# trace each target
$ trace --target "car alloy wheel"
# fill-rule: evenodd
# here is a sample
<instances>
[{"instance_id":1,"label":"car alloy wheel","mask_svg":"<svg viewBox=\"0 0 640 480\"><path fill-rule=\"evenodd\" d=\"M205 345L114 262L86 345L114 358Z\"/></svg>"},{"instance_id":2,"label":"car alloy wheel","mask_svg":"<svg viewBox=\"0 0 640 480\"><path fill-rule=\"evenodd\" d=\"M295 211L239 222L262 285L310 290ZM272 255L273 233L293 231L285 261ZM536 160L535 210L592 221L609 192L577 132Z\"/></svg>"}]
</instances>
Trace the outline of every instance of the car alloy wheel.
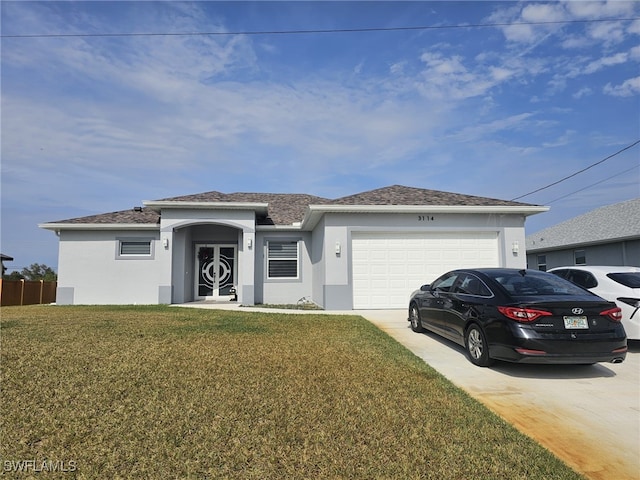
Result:
<instances>
[{"instance_id":1,"label":"car alloy wheel","mask_svg":"<svg viewBox=\"0 0 640 480\"><path fill-rule=\"evenodd\" d=\"M412 330L417 333L421 333L425 330L422 326L420 318L420 314L416 304L411 304L409 312L409 317Z\"/></svg>"},{"instance_id":2,"label":"car alloy wheel","mask_svg":"<svg viewBox=\"0 0 640 480\"><path fill-rule=\"evenodd\" d=\"M488 346L484 334L478 325L473 324L466 330L465 343L468 355L471 362L478 366L486 367L494 363L488 354Z\"/></svg>"}]
</instances>

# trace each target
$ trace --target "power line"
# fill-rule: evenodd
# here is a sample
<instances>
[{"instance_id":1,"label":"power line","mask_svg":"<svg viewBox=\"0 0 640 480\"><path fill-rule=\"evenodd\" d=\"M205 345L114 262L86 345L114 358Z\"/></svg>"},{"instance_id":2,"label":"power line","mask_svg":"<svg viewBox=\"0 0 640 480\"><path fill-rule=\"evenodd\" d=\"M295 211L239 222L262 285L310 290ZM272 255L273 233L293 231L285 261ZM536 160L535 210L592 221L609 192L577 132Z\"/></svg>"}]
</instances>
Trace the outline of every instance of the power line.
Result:
<instances>
[{"instance_id":1,"label":"power line","mask_svg":"<svg viewBox=\"0 0 640 480\"><path fill-rule=\"evenodd\" d=\"M62 33L46 34L18 34L0 35L0 38L53 38L76 37L139 37L162 36L215 36L238 35L288 35L311 34L340 33L356 33L398 31L457 29L495 27L567 24L631 21L640 19L640 17L632 17L630 18L621 18L578 20L523 22L475 24L444 25L394 27L382 27L335 29L288 30L276 31L246 31L224 32L181 32L171 33L167 32L125 33L74 33L66 34Z\"/></svg>"},{"instance_id":2,"label":"power line","mask_svg":"<svg viewBox=\"0 0 640 480\"><path fill-rule=\"evenodd\" d=\"M530 192L514 198L513 197L512 201L520 199L556 185L564 181L588 170L610 159L631 148L640 143L640 140L638 140L633 143L610 155L605 158L586 167L578 171L559 180L542 187Z\"/></svg>"},{"instance_id":3,"label":"power line","mask_svg":"<svg viewBox=\"0 0 640 480\"><path fill-rule=\"evenodd\" d=\"M632 167L616 174L594 183L575 191L557 198L549 202L542 202L548 205L552 204L558 201L564 199L575 194L583 191L603 183L607 181L629 172L635 169L640 168L640 164Z\"/></svg>"}]
</instances>

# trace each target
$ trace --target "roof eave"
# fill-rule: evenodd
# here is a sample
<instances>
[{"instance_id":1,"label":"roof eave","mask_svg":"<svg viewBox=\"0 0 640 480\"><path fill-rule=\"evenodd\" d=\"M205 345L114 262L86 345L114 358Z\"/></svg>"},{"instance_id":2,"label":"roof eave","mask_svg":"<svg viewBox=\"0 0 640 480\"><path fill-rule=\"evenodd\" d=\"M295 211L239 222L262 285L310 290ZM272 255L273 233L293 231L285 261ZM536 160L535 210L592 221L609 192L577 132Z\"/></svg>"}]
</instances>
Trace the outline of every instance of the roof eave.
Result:
<instances>
[{"instance_id":1,"label":"roof eave","mask_svg":"<svg viewBox=\"0 0 640 480\"><path fill-rule=\"evenodd\" d=\"M302 229L313 229L324 213L411 213L415 214L424 213L430 213L465 214L469 213L476 214L517 214L528 216L546 212L551 208L547 206L525 205L505 206L497 205L493 206L457 205L309 205L305 214L302 224Z\"/></svg>"},{"instance_id":2,"label":"roof eave","mask_svg":"<svg viewBox=\"0 0 640 480\"><path fill-rule=\"evenodd\" d=\"M256 231L298 231L302 230L302 225L298 222L286 225L256 225Z\"/></svg>"},{"instance_id":3,"label":"roof eave","mask_svg":"<svg viewBox=\"0 0 640 480\"><path fill-rule=\"evenodd\" d=\"M147 207L155 211L159 212L163 209L200 209L223 210L250 210L262 213L268 213L268 203L259 202L209 202L187 201L143 201L143 204Z\"/></svg>"},{"instance_id":4,"label":"roof eave","mask_svg":"<svg viewBox=\"0 0 640 480\"><path fill-rule=\"evenodd\" d=\"M148 223L44 223L42 224L38 224L38 227L44 229L56 232L59 232L63 230L141 230L159 230L160 226L156 223L152 224Z\"/></svg>"},{"instance_id":5,"label":"roof eave","mask_svg":"<svg viewBox=\"0 0 640 480\"><path fill-rule=\"evenodd\" d=\"M540 253L559 250L566 250L589 246L602 245L640 239L640 236L636 235L630 235L626 236L598 239L594 239L571 243L561 244L555 244L540 246L536 246L529 244L526 247L527 253Z\"/></svg>"}]
</instances>

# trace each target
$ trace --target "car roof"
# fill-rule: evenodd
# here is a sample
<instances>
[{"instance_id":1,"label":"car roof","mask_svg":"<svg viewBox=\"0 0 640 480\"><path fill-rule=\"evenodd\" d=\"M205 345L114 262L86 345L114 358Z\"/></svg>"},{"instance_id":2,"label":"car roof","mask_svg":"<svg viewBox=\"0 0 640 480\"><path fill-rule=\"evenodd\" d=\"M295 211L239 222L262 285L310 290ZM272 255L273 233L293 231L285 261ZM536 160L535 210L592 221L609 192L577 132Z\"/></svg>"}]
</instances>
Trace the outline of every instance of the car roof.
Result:
<instances>
[{"instance_id":1,"label":"car roof","mask_svg":"<svg viewBox=\"0 0 640 480\"><path fill-rule=\"evenodd\" d=\"M552 271L564 269L571 269L587 271L593 272L608 273L617 273L640 272L640 267L628 266L603 266L599 265L595 266L574 265L572 266L555 267L549 270L550 272Z\"/></svg>"},{"instance_id":2,"label":"car roof","mask_svg":"<svg viewBox=\"0 0 640 480\"><path fill-rule=\"evenodd\" d=\"M484 273L497 272L512 273L525 271L526 272L533 272L546 273L539 270L531 269L512 268L496 267L483 267L479 268L464 268L455 270L453 271L476 272Z\"/></svg>"}]
</instances>

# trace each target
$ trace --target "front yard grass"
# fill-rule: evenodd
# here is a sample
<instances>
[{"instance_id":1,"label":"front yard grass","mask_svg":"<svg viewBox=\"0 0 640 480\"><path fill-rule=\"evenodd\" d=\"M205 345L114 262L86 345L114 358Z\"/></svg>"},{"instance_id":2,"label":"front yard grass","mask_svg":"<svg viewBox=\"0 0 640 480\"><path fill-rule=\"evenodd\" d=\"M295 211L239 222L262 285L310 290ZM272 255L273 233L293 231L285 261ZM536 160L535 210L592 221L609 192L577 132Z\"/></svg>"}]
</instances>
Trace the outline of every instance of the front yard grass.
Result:
<instances>
[{"instance_id":1,"label":"front yard grass","mask_svg":"<svg viewBox=\"0 0 640 480\"><path fill-rule=\"evenodd\" d=\"M1 308L1 340L0 455L4 474L24 478L12 472L23 461L64 465L67 471L37 473L43 478L250 479L574 479L582 478L541 446L514 429L457 388L407 350L361 317L223 311L162 307L94 307L33 306Z\"/></svg>"}]
</instances>

